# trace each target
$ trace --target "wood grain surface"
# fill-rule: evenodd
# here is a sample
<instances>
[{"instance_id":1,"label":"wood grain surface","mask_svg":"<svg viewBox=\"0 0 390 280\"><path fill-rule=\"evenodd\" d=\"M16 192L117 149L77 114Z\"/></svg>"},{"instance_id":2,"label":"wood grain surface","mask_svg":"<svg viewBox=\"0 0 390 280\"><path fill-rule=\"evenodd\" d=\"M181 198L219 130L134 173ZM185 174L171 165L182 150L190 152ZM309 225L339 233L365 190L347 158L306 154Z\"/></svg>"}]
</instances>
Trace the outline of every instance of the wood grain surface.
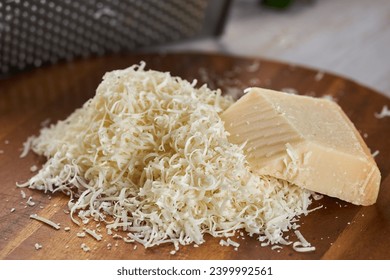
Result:
<instances>
[{"instance_id":1,"label":"wood grain surface","mask_svg":"<svg viewBox=\"0 0 390 280\"><path fill-rule=\"evenodd\" d=\"M214 54L194 53L156 54L119 55L75 61L42 68L0 81L0 259L390 259L390 121L390 117L379 119L373 114L380 111L384 105L390 106L390 100L375 91L343 78L301 67L257 58L234 57ZM46 194L36 190L23 189L28 197L23 199L19 188L14 183L26 181L33 174L29 168L34 165L40 166L45 159L30 153L26 158L19 158L24 142L29 136L37 134L42 124L48 120L52 123L67 116L91 97L106 71L127 67L142 60L147 61L147 67L171 73L190 80L198 79L199 83L207 82L211 88L220 87L225 93L237 96L248 86L257 86L280 90L293 90L301 94L316 96L330 95L337 101L356 126L373 152L380 151L375 158L382 173L381 188L377 204L367 207L360 207L332 198L326 197L313 205L323 204L323 208L301 218L301 232L316 248L315 252L297 253L289 245L277 252L269 247L262 247L255 237L233 238L241 244L237 252L231 247L221 247L218 239L207 236L205 243L196 248L192 246L183 247L174 255L170 255L173 245L166 245L145 249L141 245L129 244L106 235L99 242L88 236L81 238L75 235L83 230L71 222L69 215L64 212L68 198L62 194ZM35 213L61 224L61 230L56 230L28 217ZM29 207L25 200L32 195L35 205ZM90 252L84 252L80 247L83 242L91 248ZM41 249L35 250L35 243L43 244ZM71 227L65 232L64 227ZM106 248L111 243L111 249Z\"/></svg>"}]
</instances>

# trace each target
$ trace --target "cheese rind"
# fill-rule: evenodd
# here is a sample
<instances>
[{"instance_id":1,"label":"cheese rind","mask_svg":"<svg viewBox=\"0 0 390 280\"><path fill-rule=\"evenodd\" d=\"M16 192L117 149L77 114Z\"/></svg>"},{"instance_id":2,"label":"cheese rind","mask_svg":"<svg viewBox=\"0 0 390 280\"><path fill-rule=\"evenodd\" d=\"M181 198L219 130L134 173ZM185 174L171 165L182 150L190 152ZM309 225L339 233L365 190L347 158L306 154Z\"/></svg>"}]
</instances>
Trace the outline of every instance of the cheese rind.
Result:
<instances>
[{"instance_id":1,"label":"cheese rind","mask_svg":"<svg viewBox=\"0 0 390 280\"><path fill-rule=\"evenodd\" d=\"M304 96L293 95L259 88L251 88L249 92L224 112L220 115L225 124L225 129L230 133L229 141L236 144L246 143L244 149L248 161L253 172L263 175L269 175L286 180L301 187L359 205L370 205L376 202L381 178L379 170L368 148L359 133L340 107L335 103L328 100Z\"/></svg>"}]
</instances>

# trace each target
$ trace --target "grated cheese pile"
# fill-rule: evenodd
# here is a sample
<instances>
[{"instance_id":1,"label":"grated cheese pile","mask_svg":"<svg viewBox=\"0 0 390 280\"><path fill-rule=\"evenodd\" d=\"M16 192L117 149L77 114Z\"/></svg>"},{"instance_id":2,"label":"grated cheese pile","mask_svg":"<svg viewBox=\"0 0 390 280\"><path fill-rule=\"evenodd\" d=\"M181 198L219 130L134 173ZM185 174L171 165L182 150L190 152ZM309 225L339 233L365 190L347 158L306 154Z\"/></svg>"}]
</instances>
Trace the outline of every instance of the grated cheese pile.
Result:
<instances>
[{"instance_id":1,"label":"grated cheese pile","mask_svg":"<svg viewBox=\"0 0 390 280\"><path fill-rule=\"evenodd\" d=\"M107 73L97 89L96 95L63 121L42 129L38 137L29 138L29 146L36 154L47 156L47 161L35 176L21 186L52 192L62 191L70 196L69 207L72 220L79 225L86 224L92 219L105 222L109 235L114 230L126 231L129 240L140 242L146 247L172 242L177 250L179 245L198 244L204 243L204 234L226 238L232 236L240 229L258 237L263 246L270 244L292 244L283 237L284 231L299 228L297 215L309 213L311 193L274 178L254 176L249 170L242 147L229 143L219 114L233 103L232 99L221 95L220 90L212 91L205 85L195 89L196 81L191 83L169 74L145 69L145 63L128 68Z\"/></svg>"}]
</instances>

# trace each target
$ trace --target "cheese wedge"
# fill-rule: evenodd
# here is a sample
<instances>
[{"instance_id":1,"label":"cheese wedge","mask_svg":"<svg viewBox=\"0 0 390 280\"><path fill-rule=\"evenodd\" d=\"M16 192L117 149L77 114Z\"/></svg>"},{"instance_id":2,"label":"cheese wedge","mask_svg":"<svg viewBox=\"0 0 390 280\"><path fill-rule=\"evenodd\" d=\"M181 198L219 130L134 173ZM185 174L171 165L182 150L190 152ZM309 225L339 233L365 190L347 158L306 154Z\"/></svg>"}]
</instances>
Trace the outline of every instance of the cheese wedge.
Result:
<instances>
[{"instance_id":1,"label":"cheese wedge","mask_svg":"<svg viewBox=\"0 0 390 280\"><path fill-rule=\"evenodd\" d=\"M338 105L332 101L318 98L288 94L280 92L258 88L250 88L243 97L222 113L221 117L225 124L225 128L230 134L229 139L232 143L241 144L245 143L244 150L252 172L262 175L268 175L288 181L303 188L316 192L341 199L359 205L370 205L375 203L377 199L381 177L380 172L367 146L353 124Z\"/></svg>"}]
</instances>

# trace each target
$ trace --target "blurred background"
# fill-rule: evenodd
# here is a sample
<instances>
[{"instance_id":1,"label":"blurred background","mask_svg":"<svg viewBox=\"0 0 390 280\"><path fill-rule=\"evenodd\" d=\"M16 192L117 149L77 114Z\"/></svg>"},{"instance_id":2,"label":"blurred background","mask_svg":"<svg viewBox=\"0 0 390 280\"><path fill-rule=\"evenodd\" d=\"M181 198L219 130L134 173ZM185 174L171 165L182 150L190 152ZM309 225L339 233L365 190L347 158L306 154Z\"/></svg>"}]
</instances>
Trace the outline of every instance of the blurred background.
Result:
<instances>
[{"instance_id":1,"label":"blurred background","mask_svg":"<svg viewBox=\"0 0 390 280\"><path fill-rule=\"evenodd\" d=\"M166 50L192 50L215 51L238 55L258 56L327 71L352 79L362 84L370 87L390 97L390 0L316 0L268 1L273 3L263 4L267 1L249 0L233 0L231 5L223 35L218 39L207 39L185 44L173 45ZM277 8L271 5L279 2L288 3L284 8Z\"/></svg>"},{"instance_id":2,"label":"blurred background","mask_svg":"<svg viewBox=\"0 0 390 280\"><path fill-rule=\"evenodd\" d=\"M3 78L24 70L71 59L121 52L143 51L150 52L200 51L257 57L281 61L290 64L303 65L323 71L328 71L349 78L378 91L390 97L390 0L187 0L144 0L87 0L83 1L71 0L0 0L0 73Z\"/></svg>"}]
</instances>

